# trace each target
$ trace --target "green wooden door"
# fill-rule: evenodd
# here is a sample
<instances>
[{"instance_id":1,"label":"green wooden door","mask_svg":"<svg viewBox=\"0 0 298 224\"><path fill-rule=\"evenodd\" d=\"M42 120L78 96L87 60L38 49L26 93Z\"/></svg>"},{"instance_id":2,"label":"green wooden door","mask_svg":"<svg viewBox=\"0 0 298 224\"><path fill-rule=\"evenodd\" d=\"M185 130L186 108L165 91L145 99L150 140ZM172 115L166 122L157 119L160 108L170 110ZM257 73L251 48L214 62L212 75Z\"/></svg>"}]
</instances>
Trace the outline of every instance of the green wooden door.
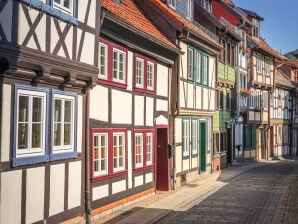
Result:
<instances>
[{"instance_id":1,"label":"green wooden door","mask_svg":"<svg viewBox=\"0 0 298 224\"><path fill-rule=\"evenodd\" d=\"M206 146L207 148L206 141L206 122L204 121L200 121L200 171L204 172L205 170L206 172Z\"/></svg>"}]
</instances>

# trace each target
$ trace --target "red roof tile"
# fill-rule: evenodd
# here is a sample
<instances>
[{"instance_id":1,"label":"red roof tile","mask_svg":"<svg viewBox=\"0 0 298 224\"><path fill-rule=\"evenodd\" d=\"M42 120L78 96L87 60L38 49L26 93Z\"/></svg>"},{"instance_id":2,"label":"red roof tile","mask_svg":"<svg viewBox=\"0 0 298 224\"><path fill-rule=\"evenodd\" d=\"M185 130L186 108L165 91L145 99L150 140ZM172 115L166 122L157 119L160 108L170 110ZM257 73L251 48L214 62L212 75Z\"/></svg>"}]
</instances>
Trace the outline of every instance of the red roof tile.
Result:
<instances>
[{"instance_id":1,"label":"red roof tile","mask_svg":"<svg viewBox=\"0 0 298 224\"><path fill-rule=\"evenodd\" d=\"M233 7L235 6L233 2L231 1L233 0L224 0L225 3Z\"/></svg>"},{"instance_id":2,"label":"red roof tile","mask_svg":"<svg viewBox=\"0 0 298 224\"><path fill-rule=\"evenodd\" d=\"M177 49L177 46L170 41L166 36L162 34L142 12L138 7L135 2L134 0L124 0L120 3L118 3L114 0L102 0L102 8L103 8L115 15L115 16L131 25L156 39L161 41L165 43L165 44Z\"/></svg>"},{"instance_id":3,"label":"red roof tile","mask_svg":"<svg viewBox=\"0 0 298 224\"><path fill-rule=\"evenodd\" d=\"M253 41L258 44L261 48L262 49L275 57L277 57L279 59L284 60L288 60L288 59L277 51L270 47L264 39L260 37L259 39L253 37Z\"/></svg>"},{"instance_id":4,"label":"red roof tile","mask_svg":"<svg viewBox=\"0 0 298 224\"><path fill-rule=\"evenodd\" d=\"M200 29L195 25L186 19L181 16L176 12L167 6L166 4L159 0L149 0L147 1L151 1L157 6L165 13L171 18L179 25L183 25L185 28L190 30L197 34L202 38L208 41L214 45L218 47L222 47L218 42Z\"/></svg>"}]
</instances>

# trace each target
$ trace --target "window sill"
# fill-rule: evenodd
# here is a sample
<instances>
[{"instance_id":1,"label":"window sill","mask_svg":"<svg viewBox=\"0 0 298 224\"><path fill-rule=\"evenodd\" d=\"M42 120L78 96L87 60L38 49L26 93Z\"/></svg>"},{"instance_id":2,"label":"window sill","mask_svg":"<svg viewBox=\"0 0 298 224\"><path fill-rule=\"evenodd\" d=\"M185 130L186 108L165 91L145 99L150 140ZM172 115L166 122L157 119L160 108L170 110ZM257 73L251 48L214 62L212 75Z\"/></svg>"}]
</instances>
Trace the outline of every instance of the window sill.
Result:
<instances>
[{"instance_id":1,"label":"window sill","mask_svg":"<svg viewBox=\"0 0 298 224\"><path fill-rule=\"evenodd\" d=\"M145 93L153 95L155 94L155 91L154 90L150 90L137 87L136 87L133 89L137 92Z\"/></svg>"},{"instance_id":2,"label":"window sill","mask_svg":"<svg viewBox=\"0 0 298 224\"><path fill-rule=\"evenodd\" d=\"M92 177L92 182L96 182L108 179L117 177L126 175L127 173L127 171L125 170L123 171L118 171L120 172L104 175L102 176Z\"/></svg>"},{"instance_id":3,"label":"window sill","mask_svg":"<svg viewBox=\"0 0 298 224\"><path fill-rule=\"evenodd\" d=\"M78 156L77 152L61 153L56 152L56 153L50 155L50 161L61 160L63 160L73 158L77 158Z\"/></svg>"},{"instance_id":4,"label":"window sill","mask_svg":"<svg viewBox=\"0 0 298 224\"><path fill-rule=\"evenodd\" d=\"M48 162L49 162L49 156L47 155L44 155L40 156L24 157L17 158L13 158L12 161L12 167L15 167L25 165L30 165L39 163Z\"/></svg>"},{"instance_id":5,"label":"window sill","mask_svg":"<svg viewBox=\"0 0 298 224\"><path fill-rule=\"evenodd\" d=\"M112 86L120 88L125 89L127 88L127 84L119 83L108 80L98 79L97 83L99 84Z\"/></svg>"},{"instance_id":6,"label":"window sill","mask_svg":"<svg viewBox=\"0 0 298 224\"><path fill-rule=\"evenodd\" d=\"M147 170L153 169L154 168L154 164L151 165L143 167L139 167L134 169L135 172L141 172Z\"/></svg>"},{"instance_id":7,"label":"window sill","mask_svg":"<svg viewBox=\"0 0 298 224\"><path fill-rule=\"evenodd\" d=\"M61 20L68 22L74 25L78 25L78 19L62 11L42 2L39 0L20 0L20 1L25 3L29 5L29 6L40 10L43 12L49 13L49 14L54 16Z\"/></svg>"}]
</instances>

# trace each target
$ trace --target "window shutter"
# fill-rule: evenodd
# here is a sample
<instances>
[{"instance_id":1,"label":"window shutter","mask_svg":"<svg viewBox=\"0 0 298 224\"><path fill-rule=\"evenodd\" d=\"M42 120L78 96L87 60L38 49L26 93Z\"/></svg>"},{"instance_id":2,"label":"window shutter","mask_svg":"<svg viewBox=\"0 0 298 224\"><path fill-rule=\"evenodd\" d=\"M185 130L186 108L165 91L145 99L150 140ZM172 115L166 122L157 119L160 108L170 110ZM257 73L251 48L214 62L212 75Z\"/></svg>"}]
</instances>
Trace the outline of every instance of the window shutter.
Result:
<instances>
[{"instance_id":1,"label":"window shutter","mask_svg":"<svg viewBox=\"0 0 298 224\"><path fill-rule=\"evenodd\" d=\"M251 147L254 148L256 147L256 129L257 128L253 127L251 129Z\"/></svg>"}]
</instances>

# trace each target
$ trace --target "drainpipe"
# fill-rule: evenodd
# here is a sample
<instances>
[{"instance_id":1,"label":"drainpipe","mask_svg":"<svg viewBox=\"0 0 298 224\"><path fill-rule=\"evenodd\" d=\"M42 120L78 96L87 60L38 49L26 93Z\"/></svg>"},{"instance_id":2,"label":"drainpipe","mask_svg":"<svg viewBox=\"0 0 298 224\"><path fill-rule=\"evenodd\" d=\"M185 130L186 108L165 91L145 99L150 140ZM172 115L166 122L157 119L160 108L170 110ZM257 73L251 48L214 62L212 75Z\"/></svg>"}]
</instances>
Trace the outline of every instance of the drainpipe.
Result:
<instances>
[{"instance_id":1,"label":"drainpipe","mask_svg":"<svg viewBox=\"0 0 298 224\"><path fill-rule=\"evenodd\" d=\"M87 88L86 93L86 100L85 119L85 167L85 185L86 183L85 190L85 206L87 218L86 216L86 222L87 224L91 224L91 214L92 210L91 205L91 181L90 179L91 175L91 171L90 144L90 138L89 121L89 117L90 97L90 92Z\"/></svg>"}]
</instances>

